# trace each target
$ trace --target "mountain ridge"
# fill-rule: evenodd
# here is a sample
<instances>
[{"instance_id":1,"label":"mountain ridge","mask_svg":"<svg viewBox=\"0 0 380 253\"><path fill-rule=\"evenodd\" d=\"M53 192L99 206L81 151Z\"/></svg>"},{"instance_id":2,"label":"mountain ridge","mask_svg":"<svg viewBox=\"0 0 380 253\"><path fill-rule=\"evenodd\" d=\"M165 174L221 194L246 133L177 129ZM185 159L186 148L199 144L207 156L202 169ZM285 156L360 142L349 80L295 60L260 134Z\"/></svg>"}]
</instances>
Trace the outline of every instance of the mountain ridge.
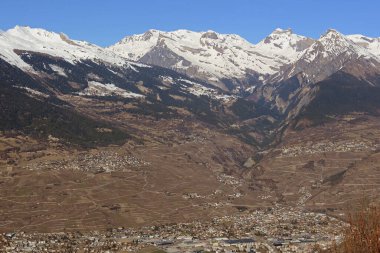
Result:
<instances>
[{"instance_id":1,"label":"mountain ridge","mask_svg":"<svg viewBox=\"0 0 380 253\"><path fill-rule=\"evenodd\" d=\"M36 51L64 58L72 63L82 60L99 60L106 63L119 66L144 63L172 69L197 79L205 81L223 89L238 92L251 89L251 87L280 81L295 75L299 72L305 72L304 66L297 66L297 62L301 65L308 64L315 59L314 51L323 51L322 58L326 58L326 54L335 54L331 57L340 57L346 59L343 55L347 49L357 54L380 62L380 39L357 35L344 35L333 29L329 29L326 33L316 40L295 34L291 29L276 29L265 38L256 44L252 44L237 34L220 34L211 30L204 32L195 32L183 29L170 32L165 32L152 29L142 34L127 36L114 45L104 48L84 41L72 40L64 34L51 32L43 29L17 26L0 34L0 44L2 48L0 52L0 57L24 69L29 67L15 54L14 50ZM333 43L327 43L333 38L327 38L329 34L335 34L338 39ZM324 75L322 79L340 68L339 65ZM318 82L321 78L314 78Z\"/></svg>"}]
</instances>

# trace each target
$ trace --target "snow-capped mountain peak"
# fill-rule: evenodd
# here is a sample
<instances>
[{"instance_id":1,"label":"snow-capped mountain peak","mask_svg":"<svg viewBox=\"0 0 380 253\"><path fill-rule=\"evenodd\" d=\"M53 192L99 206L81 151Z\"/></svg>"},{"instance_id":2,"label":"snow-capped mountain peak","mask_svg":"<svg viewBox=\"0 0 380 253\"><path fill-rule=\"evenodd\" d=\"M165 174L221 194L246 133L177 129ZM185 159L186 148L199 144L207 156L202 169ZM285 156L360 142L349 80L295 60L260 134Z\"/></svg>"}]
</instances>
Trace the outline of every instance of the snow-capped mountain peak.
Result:
<instances>
[{"instance_id":1,"label":"snow-capped mountain peak","mask_svg":"<svg viewBox=\"0 0 380 253\"><path fill-rule=\"evenodd\" d=\"M271 33L274 34L285 34L283 33L288 34L292 34L293 32L294 31L290 28L287 29L277 28Z\"/></svg>"},{"instance_id":2,"label":"snow-capped mountain peak","mask_svg":"<svg viewBox=\"0 0 380 253\"><path fill-rule=\"evenodd\" d=\"M294 61L302 51L309 47L314 41L310 38L295 34L293 32L291 29L285 29L277 28L269 35L263 40L258 43L255 47L260 51L266 55L270 54L281 57L285 59L289 62Z\"/></svg>"},{"instance_id":3,"label":"snow-capped mountain peak","mask_svg":"<svg viewBox=\"0 0 380 253\"><path fill-rule=\"evenodd\" d=\"M325 33L320 36L322 39L322 37L337 36L343 36L344 38L344 35L335 29L329 28Z\"/></svg>"},{"instance_id":4,"label":"snow-capped mountain peak","mask_svg":"<svg viewBox=\"0 0 380 253\"><path fill-rule=\"evenodd\" d=\"M324 46L326 51L333 51L338 48L343 49L348 47L352 44L344 35L337 31L333 29L329 29L326 33L322 35L318 41L320 43Z\"/></svg>"},{"instance_id":5,"label":"snow-capped mountain peak","mask_svg":"<svg viewBox=\"0 0 380 253\"><path fill-rule=\"evenodd\" d=\"M24 39L24 40L29 39L33 39L33 40L37 39L44 40L58 41L62 41L62 37L68 39L68 36L62 33L59 34L42 29L38 28L32 28L28 26L16 26L13 28L9 29L6 33L7 35Z\"/></svg>"},{"instance_id":6,"label":"snow-capped mountain peak","mask_svg":"<svg viewBox=\"0 0 380 253\"><path fill-rule=\"evenodd\" d=\"M99 60L111 64L122 66L129 64L127 60L114 53L113 53L93 44L83 41L72 40L66 35L62 33L58 33L47 31L43 29L20 26L17 26L0 34L0 57L13 65L30 70L30 66L23 61L17 52L22 51L28 51L42 53L61 58L73 64L79 61L88 59L93 60Z\"/></svg>"},{"instance_id":7,"label":"snow-capped mountain peak","mask_svg":"<svg viewBox=\"0 0 380 253\"><path fill-rule=\"evenodd\" d=\"M295 62L283 68L283 70L279 72L270 79L270 82L278 82L282 80L285 80L302 72L306 77L309 82L315 82L320 81L341 69L348 63L359 60L367 60L371 59L378 60L376 56L359 44L354 42L349 36L346 36L334 29L330 29L317 40L309 47L303 51Z\"/></svg>"},{"instance_id":8,"label":"snow-capped mountain peak","mask_svg":"<svg viewBox=\"0 0 380 253\"><path fill-rule=\"evenodd\" d=\"M326 33L321 36L319 40L309 48L305 52L304 56L308 57L308 54L313 53L317 51L321 53L326 57L328 56L332 57L334 56L338 56L342 54L362 56L369 58L373 57L370 52L366 50L360 45L351 40L348 36L346 36L334 29L329 29Z\"/></svg>"}]
</instances>

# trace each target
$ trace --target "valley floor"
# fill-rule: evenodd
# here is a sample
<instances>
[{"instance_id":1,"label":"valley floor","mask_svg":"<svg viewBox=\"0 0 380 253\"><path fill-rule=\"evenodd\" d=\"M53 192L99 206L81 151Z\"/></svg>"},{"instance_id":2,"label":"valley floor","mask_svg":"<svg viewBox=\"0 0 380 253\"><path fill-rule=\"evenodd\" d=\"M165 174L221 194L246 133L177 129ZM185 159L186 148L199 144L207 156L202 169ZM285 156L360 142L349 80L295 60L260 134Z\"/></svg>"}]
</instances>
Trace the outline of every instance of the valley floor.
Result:
<instances>
[{"instance_id":1,"label":"valley floor","mask_svg":"<svg viewBox=\"0 0 380 253\"><path fill-rule=\"evenodd\" d=\"M2 133L0 137L0 212L1 252L104 252L148 252L158 250L169 252L191 252L197 249L206 251L229 250L247 250L253 252L311 252L315 247L324 248L339 240L344 223L332 217L343 218L345 203L359 204L364 192L374 203L378 200L376 190L378 186L379 120L361 115L354 115L349 118L338 119L331 123L309 128L302 131L290 131L284 134L284 139L280 145L262 154L263 158L249 168L244 166L246 159L256 152L252 147L235 137L194 124L183 127L180 122L171 121L172 125L166 124L166 129L157 130L161 135L148 128L149 124L139 130L149 132L151 136L145 136L144 144L130 141L120 146L112 146L89 149L69 148L52 136L44 143L17 133ZM333 133L328 129L340 129Z\"/></svg>"}]
</instances>

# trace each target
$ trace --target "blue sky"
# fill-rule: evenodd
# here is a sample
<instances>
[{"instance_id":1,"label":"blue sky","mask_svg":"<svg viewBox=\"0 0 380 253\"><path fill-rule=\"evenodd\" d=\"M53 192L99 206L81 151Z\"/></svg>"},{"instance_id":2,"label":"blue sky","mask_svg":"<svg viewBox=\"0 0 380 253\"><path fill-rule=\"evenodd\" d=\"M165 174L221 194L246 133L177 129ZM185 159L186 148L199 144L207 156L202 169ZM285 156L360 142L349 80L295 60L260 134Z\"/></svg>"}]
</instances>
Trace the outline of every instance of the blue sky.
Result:
<instances>
[{"instance_id":1,"label":"blue sky","mask_svg":"<svg viewBox=\"0 0 380 253\"><path fill-rule=\"evenodd\" d=\"M374 0L136 0L0 0L0 29L6 30L17 25L26 25L64 33L75 39L86 40L102 46L106 46L114 43L127 35L141 33L149 29L156 29L168 31L178 29L186 29L198 31L213 30L222 33L237 33L255 44L276 28L292 28L296 33L316 38L330 28L334 28L345 34L359 33L373 37L380 37L380 0Z\"/></svg>"}]
</instances>

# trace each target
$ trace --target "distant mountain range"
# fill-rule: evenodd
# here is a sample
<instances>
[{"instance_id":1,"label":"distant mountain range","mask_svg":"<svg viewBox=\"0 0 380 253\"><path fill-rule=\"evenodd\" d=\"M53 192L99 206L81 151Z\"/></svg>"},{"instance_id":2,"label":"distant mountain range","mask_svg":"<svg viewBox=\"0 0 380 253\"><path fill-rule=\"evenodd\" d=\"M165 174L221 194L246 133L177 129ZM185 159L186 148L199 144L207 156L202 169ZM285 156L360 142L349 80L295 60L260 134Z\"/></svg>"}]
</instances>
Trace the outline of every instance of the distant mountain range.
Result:
<instances>
[{"instance_id":1,"label":"distant mountain range","mask_svg":"<svg viewBox=\"0 0 380 253\"><path fill-rule=\"evenodd\" d=\"M14 49L44 53L61 57L71 62L86 59L96 59L118 66L126 64L126 60L173 69L188 76L202 80L220 87L226 90L238 90L242 88L250 88L255 85L287 79L301 72L307 74L310 81L319 81L340 69L354 60L359 58L378 65L380 60L380 38L372 38L361 35L344 35L334 30L329 30L317 40L294 34L291 29L283 30L278 28L257 44L253 44L238 35L232 34L220 34L213 31L199 32L180 30L169 32L150 30L143 34L128 36L117 43L105 49L87 42L71 40L65 35L27 27L17 27L1 33L1 58L19 67L27 67L23 61L15 55ZM324 67L316 72L315 64L321 67L322 63Z\"/></svg>"},{"instance_id":2,"label":"distant mountain range","mask_svg":"<svg viewBox=\"0 0 380 253\"><path fill-rule=\"evenodd\" d=\"M362 58L377 64L380 60L380 39L367 37L360 35L350 35L346 36L334 30L329 30L317 40L294 34L291 29L285 30L277 29L257 44L252 44L237 35L229 34L219 34L213 31L203 32L195 32L184 30L180 30L172 32L165 32L152 30L140 35L127 36L119 42L108 48L119 55L142 63L151 64L173 69L191 76L211 82L223 88L232 90L238 87L250 88L253 84L261 84L286 79L300 72L305 72L312 81L321 80L355 59ZM315 65L322 67L322 63L324 67L316 72Z\"/></svg>"}]
</instances>

